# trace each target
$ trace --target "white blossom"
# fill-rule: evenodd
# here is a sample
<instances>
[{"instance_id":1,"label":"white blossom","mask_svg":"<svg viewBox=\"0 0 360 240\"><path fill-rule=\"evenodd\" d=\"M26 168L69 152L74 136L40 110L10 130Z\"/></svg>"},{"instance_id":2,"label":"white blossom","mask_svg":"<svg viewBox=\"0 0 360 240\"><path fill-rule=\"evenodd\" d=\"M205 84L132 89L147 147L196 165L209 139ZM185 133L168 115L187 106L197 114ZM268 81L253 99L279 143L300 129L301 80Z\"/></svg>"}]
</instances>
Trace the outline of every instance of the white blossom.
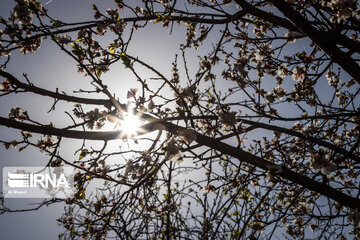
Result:
<instances>
[{"instance_id":1,"label":"white blossom","mask_svg":"<svg viewBox=\"0 0 360 240\"><path fill-rule=\"evenodd\" d=\"M57 35L54 37L56 41L60 44L67 44L71 42L72 40L70 36L68 35Z\"/></svg>"},{"instance_id":2,"label":"white blossom","mask_svg":"<svg viewBox=\"0 0 360 240\"><path fill-rule=\"evenodd\" d=\"M321 173L325 175L329 175L329 174L337 169L337 165L335 163L331 162L330 162L326 164L321 168Z\"/></svg>"},{"instance_id":3,"label":"white blossom","mask_svg":"<svg viewBox=\"0 0 360 240\"><path fill-rule=\"evenodd\" d=\"M107 14L111 16L113 16L117 14L118 13L116 9L114 9L108 8L106 11Z\"/></svg>"},{"instance_id":4,"label":"white blossom","mask_svg":"<svg viewBox=\"0 0 360 240\"><path fill-rule=\"evenodd\" d=\"M214 190L214 186L210 184L208 185L203 187L202 190L203 193L206 194L213 191Z\"/></svg>"},{"instance_id":5,"label":"white blossom","mask_svg":"<svg viewBox=\"0 0 360 240\"><path fill-rule=\"evenodd\" d=\"M288 70L287 65L283 65L278 67L278 72L277 70L278 75L282 78L285 78L288 72Z\"/></svg>"},{"instance_id":6,"label":"white blossom","mask_svg":"<svg viewBox=\"0 0 360 240\"><path fill-rule=\"evenodd\" d=\"M152 112L155 107L155 105L152 99L151 99L148 104L148 108L149 112Z\"/></svg>"},{"instance_id":7,"label":"white blossom","mask_svg":"<svg viewBox=\"0 0 360 240\"><path fill-rule=\"evenodd\" d=\"M180 140L187 142L189 144L197 139L196 132L194 130L190 129L185 129L181 131L180 130L179 136Z\"/></svg>"},{"instance_id":8,"label":"white blossom","mask_svg":"<svg viewBox=\"0 0 360 240\"><path fill-rule=\"evenodd\" d=\"M184 155L183 152L179 151L177 153L170 156L170 160L175 163L180 163L184 162L184 158L183 160Z\"/></svg>"},{"instance_id":9,"label":"white blossom","mask_svg":"<svg viewBox=\"0 0 360 240\"><path fill-rule=\"evenodd\" d=\"M265 228L265 224L261 222L253 222L251 226L252 231L253 230L261 233L264 232Z\"/></svg>"},{"instance_id":10,"label":"white blossom","mask_svg":"<svg viewBox=\"0 0 360 240\"><path fill-rule=\"evenodd\" d=\"M302 65L300 66L296 66L292 71L292 76L293 80L297 81L298 82L302 82L305 78L306 74L306 70L304 66Z\"/></svg>"},{"instance_id":11,"label":"white blossom","mask_svg":"<svg viewBox=\"0 0 360 240\"><path fill-rule=\"evenodd\" d=\"M310 225L309 226L310 229L313 233L317 227L318 226L314 224L312 224Z\"/></svg>"},{"instance_id":12,"label":"white blossom","mask_svg":"<svg viewBox=\"0 0 360 240\"><path fill-rule=\"evenodd\" d=\"M231 127L236 124L236 112L225 112L225 113L221 110L219 110L218 115L221 121L224 125L225 126L225 130L230 130Z\"/></svg>"},{"instance_id":13,"label":"white blossom","mask_svg":"<svg viewBox=\"0 0 360 240\"><path fill-rule=\"evenodd\" d=\"M54 28L58 28L62 26L62 22L58 20L54 20L52 23L52 27Z\"/></svg>"},{"instance_id":14,"label":"white blossom","mask_svg":"<svg viewBox=\"0 0 360 240\"><path fill-rule=\"evenodd\" d=\"M360 227L360 212L356 210L352 210L348 216L348 221L355 225L355 226Z\"/></svg>"},{"instance_id":15,"label":"white blossom","mask_svg":"<svg viewBox=\"0 0 360 240\"><path fill-rule=\"evenodd\" d=\"M264 96L266 97L264 97L267 103L273 103L275 100L275 95L273 93L269 92Z\"/></svg>"}]
</instances>

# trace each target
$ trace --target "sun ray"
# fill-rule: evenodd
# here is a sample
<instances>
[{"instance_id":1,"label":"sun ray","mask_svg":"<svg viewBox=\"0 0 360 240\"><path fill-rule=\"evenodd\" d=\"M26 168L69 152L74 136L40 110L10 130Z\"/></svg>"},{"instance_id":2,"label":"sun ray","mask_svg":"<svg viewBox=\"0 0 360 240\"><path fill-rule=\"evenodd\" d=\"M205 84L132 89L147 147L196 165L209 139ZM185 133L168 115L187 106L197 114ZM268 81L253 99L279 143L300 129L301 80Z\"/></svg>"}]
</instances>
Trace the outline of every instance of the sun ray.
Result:
<instances>
[{"instance_id":1,"label":"sun ray","mask_svg":"<svg viewBox=\"0 0 360 240\"><path fill-rule=\"evenodd\" d=\"M132 114L126 113L127 114L123 114L123 118L118 120L120 121L119 122L118 121L119 127L118 129L122 131L124 136L125 136L128 138L135 136L136 136L142 124L142 120L141 120L136 116Z\"/></svg>"}]
</instances>

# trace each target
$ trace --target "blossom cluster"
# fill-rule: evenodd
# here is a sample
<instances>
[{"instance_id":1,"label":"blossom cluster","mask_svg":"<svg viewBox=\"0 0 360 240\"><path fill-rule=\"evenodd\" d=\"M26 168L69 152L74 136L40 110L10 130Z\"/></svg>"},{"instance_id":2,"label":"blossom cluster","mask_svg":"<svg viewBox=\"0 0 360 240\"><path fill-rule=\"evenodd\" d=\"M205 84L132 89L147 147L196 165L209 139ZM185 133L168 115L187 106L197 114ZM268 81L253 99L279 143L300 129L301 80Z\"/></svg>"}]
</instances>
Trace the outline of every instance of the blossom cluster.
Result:
<instances>
[{"instance_id":1,"label":"blossom cluster","mask_svg":"<svg viewBox=\"0 0 360 240\"><path fill-rule=\"evenodd\" d=\"M333 162L331 160L331 155L327 153L325 153L323 149L320 149L319 151L312 154L309 159L310 164L309 165L311 169L320 169L322 174L327 175L328 175L336 170L337 170L337 165Z\"/></svg>"},{"instance_id":2,"label":"blossom cluster","mask_svg":"<svg viewBox=\"0 0 360 240\"><path fill-rule=\"evenodd\" d=\"M94 129L94 127L97 129L101 129L104 125L106 120L109 120L108 115L110 114L106 111L101 111L97 108L95 108L95 109L85 113L81 106L82 105L77 104L73 110L74 115L78 118L81 118L85 120L86 124L86 126L90 129Z\"/></svg>"},{"instance_id":3,"label":"blossom cluster","mask_svg":"<svg viewBox=\"0 0 360 240\"><path fill-rule=\"evenodd\" d=\"M180 150L174 138L171 138L165 145L164 149L165 153L165 158L167 158L171 160L172 162L177 163L181 163L185 160L183 159L184 155Z\"/></svg>"},{"instance_id":4,"label":"blossom cluster","mask_svg":"<svg viewBox=\"0 0 360 240\"><path fill-rule=\"evenodd\" d=\"M10 83L6 78L3 82L3 83L0 84L0 91L5 92L9 92L11 90Z\"/></svg>"},{"instance_id":5,"label":"blossom cluster","mask_svg":"<svg viewBox=\"0 0 360 240\"><path fill-rule=\"evenodd\" d=\"M224 125L224 129L226 130L230 130L236 123L237 122L236 117L236 112L232 111L233 112L225 111L218 109L217 112L217 114L220 120Z\"/></svg>"},{"instance_id":6,"label":"blossom cluster","mask_svg":"<svg viewBox=\"0 0 360 240\"><path fill-rule=\"evenodd\" d=\"M13 120L17 120L22 122L23 121L28 119L28 116L27 111L26 111L20 107L19 106L15 106L17 107L12 108L9 113L8 118L9 116L9 119Z\"/></svg>"}]
</instances>

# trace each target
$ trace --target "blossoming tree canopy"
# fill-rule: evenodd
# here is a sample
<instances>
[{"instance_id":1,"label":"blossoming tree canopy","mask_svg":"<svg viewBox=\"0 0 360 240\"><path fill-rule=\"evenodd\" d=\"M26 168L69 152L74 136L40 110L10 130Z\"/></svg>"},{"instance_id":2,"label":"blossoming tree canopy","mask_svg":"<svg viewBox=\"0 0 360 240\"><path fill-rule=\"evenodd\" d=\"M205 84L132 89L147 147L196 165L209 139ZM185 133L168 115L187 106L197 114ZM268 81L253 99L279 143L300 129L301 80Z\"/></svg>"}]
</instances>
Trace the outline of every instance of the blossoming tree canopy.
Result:
<instances>
[{"instance_id":1,"label":"blossoming tree canopy","mask_svg":"<svg viewBox=\"0 0 360 240\"><path fill-rule=\"evenodd\" d=\"M75 20L51 6L55 3L61 5L62 1L44 2L33 0L15 0L9 14L0 17L0 95L2 103L0 121L1 129L12 128L11 134L1 134L2 151L11 148L27 151L31 148L39 149L47 158L44 166L71 166L75 168L74 182L78 192L66 199L47 199L41 206L61 201L67 204L64 213L57 220L65 229L58 235L62 239L103 239L107 237L133 239L353 239L360 236L359 156L360 130L359 59L360 9L356 0L293 1L289 0L248 1L244 0L145 0L141 1L119 0L89 4L83 2L81 8L91 13ZM56 65L57 73L45 74L46 68L52 69ZM0 213L9 212L4 199ZM42 59L38 66L33 59ZM34 109L33 100L40 104Z\"/></svg>"}]
</instances>

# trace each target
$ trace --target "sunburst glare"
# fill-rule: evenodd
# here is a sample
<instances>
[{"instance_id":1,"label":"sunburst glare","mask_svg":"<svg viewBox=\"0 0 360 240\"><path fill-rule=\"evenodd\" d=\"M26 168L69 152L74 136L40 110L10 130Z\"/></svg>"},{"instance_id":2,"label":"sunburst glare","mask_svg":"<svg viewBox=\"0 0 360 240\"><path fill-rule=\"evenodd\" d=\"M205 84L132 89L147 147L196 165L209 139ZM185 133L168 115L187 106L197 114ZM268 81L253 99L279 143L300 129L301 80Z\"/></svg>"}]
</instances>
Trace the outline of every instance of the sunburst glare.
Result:
<instances>
[{"instance_id":1,"label":"sunburst glare","mask_svg":"<svg viewBox=\"0 0 360 240\"><path fill-rule=\"evenodd\" d=\"M119 130L123 131L123 134L127 137L135 136L139 129L142 124L142 122L139 118L134 115L130 114L125 114L127 115L124 115L123 119L120 119L118 125L119 123Z\"/></svg>"}]
</instances>

